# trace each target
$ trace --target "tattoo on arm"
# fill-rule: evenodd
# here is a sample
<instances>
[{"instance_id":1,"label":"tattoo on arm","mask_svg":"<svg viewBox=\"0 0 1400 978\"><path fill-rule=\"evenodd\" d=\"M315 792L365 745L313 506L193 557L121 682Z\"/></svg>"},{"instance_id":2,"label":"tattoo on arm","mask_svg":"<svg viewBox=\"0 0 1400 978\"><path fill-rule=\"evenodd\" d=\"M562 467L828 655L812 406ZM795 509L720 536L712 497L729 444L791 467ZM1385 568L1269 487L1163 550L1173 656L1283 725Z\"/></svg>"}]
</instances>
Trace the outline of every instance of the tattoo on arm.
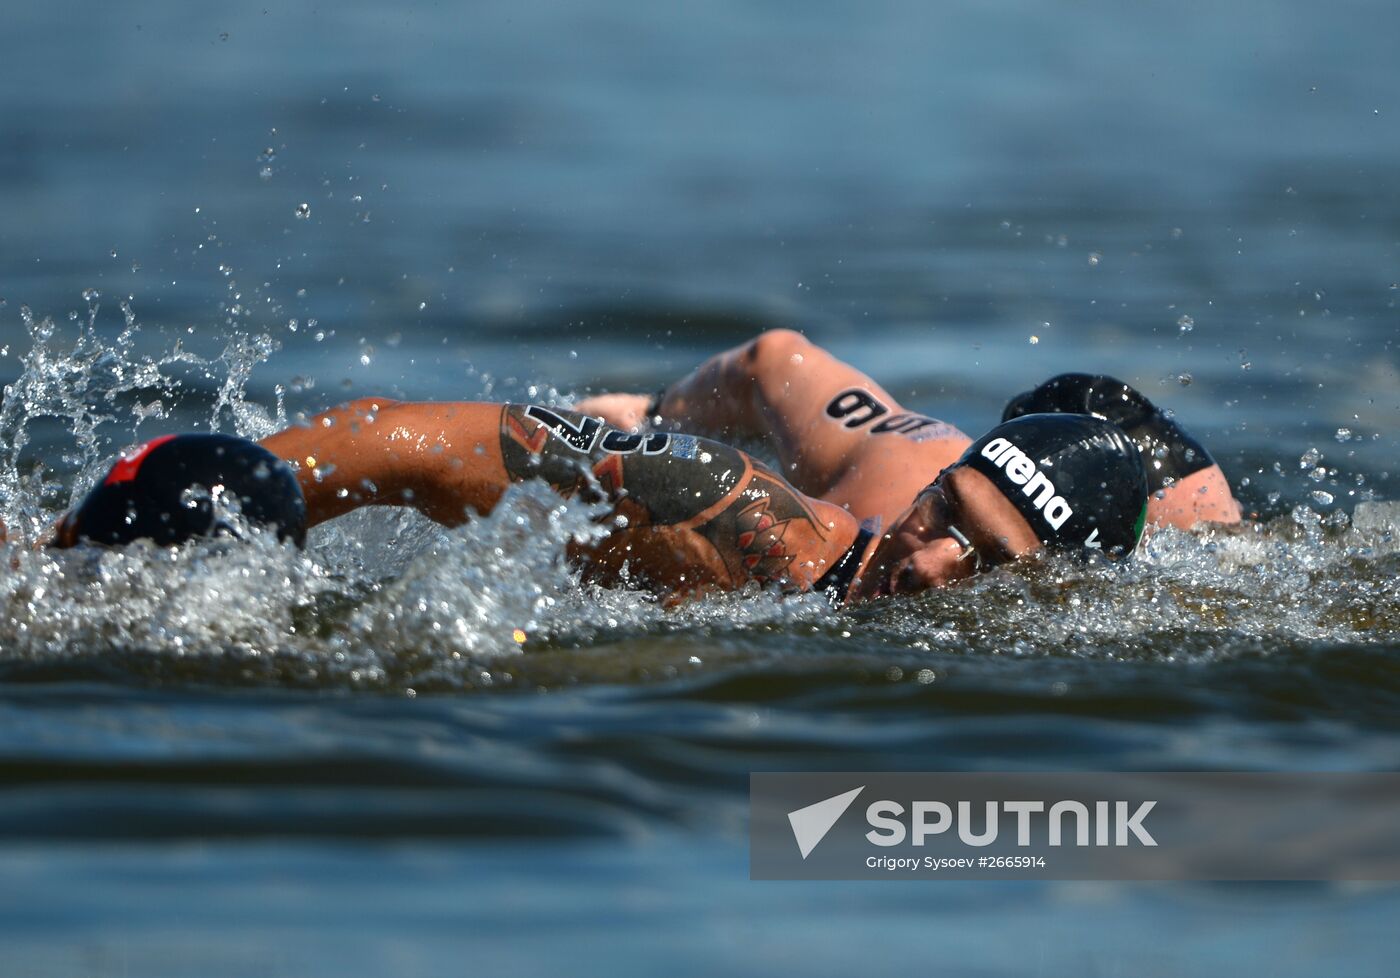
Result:
<instances>
[{"instance_id":1,"label":"tattoo on arm","mask_svg":"<svg viewBox=\"0 0 1400 978\"><path fill-rule=\"evenodd\" d=\"M728 505L700 528L699 532L712 544L729 573L731 582L737 586L751 579L760 583L787 583L791 578L791 566L800 551L827 537L825 529L795 491L766 470L755 468L753 474L741 491L735 494Z\"/></svg>"},{"instance_id":2,"label":"tattoo on arm","mask_svg":"<svg viewBox=\"0 0 1400 978\"><path fill-rule=\"evenodd\" d=\"M500 418L500 442L505 467L512 481L541 477L562 494L590 500L605 500L616 506L625 501L632 527L672 528L678 534L692 533L707 542L733 587L749 581L783 583L791 579L793 563L800 553L826 540L829 535L803 497L776 475L732 447L688 435L663 433L630 434L611 428L594 418L538 406L505 405Z\"/></svg>"},{"instance_id":3,"label":"tattoo on arm","mask_svg":"<svg viewBox=\"0 0 1400 978\"><path fill-rule=\"evenodd\" d=\"M746 457L733 448L687 435L626 433L603 424L598 419L538 406L505 405L502 412L500 442L506 470L514 481L540 477L561 493L591 500L605 500L615 503L625 498L646 511L650 525L661 526L687 523L716 505L735 489L747 469Z\"/></svg>"}]
</instances>

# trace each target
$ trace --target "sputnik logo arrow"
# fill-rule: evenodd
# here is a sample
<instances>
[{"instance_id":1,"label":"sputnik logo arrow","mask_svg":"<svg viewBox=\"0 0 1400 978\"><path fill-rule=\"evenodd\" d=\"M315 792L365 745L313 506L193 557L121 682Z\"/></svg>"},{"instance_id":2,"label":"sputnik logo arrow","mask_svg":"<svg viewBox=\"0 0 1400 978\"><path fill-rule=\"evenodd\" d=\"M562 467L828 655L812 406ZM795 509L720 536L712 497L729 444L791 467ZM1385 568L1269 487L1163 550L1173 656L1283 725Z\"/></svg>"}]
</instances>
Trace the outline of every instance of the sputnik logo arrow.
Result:
<instances>
[{"instance_id":1,"label":"sputnik logo arrow","mask_svg":"<svg viewBox=\"0 0 1400 978\"><path fill-rule=\"evenodd\" d=\"M866 786L862 786L789 813L788 818L802 857L804 861L830 830Z\"/></svg>"}]
</instances>

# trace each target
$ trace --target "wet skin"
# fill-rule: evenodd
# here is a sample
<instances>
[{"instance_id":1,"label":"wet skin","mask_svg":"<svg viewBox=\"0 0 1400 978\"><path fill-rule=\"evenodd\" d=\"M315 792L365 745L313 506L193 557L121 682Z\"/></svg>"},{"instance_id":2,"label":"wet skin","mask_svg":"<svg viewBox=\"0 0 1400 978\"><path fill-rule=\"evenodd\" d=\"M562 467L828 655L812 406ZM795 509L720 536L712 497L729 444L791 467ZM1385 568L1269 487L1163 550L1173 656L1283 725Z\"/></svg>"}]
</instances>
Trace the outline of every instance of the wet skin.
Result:
<instances>
[{"instance_id":1,"label":"wet skin","mask_svg":"<svg viewBox=\"0 0 1400 978\"><path fill-rule=\"evenodd\" d=\"M942 587L994 566L1031 554L1042 546L1028 522L985 475L966 467L946 469L935 482L923 490L884 536L852 588L852 600L916 593L935 587ZM973 546L970 552L951 528L955 528Z\"/></svg>"},{"instance_id":2,"label":"wet skin","mask_svg":"<svg viewBox=\"0 0 1400 978\"><path fill-rule=\"evenodd\" d=\"M313 525L368 502L397 502L409 488L413 505L441 523L460 523L465 507L487 513L510 481L542 474L527 466L512 474L513 462L501 454L502 406L477 404L410 404L364 401L333 411L336 423L325 427L318 418L267 439L263 444L284 458L330 464L331 474L317 479L305 468L298 470ZM847 598L854 602L943 586L1039 549L1041 543L1023 516L986 476L970 468L944 468L935 482L917 491L865 557ZM737 570L735 542L753 534L721 532L724 505L697 499L695 516L662 518L661 496L689 501L696 476L665 455L627 454L624 482L633 490L627 505L642 505L651 515L633 512L628 532L614 532L591 556L599 569L625 557L665 590L692 593L703 578L722 588L737 587L766 565L758 563L750 573ZM732 455L736 461L715 461L712 466L737 473L742 468L764 484L760 494L783 530L783 572L767 580L788 588L805 589L843 554L855 539L858 520L843 508L807 497L732 448L711 444L711 450ZM731 491L736 510L744 505L737 481ZM378 488L373 499L363 493L365 476ZM973 555L956 536L953 527L976 549ZM654 481L646 474L649 466L661 466Z\"/></svg>"}]
</instances>

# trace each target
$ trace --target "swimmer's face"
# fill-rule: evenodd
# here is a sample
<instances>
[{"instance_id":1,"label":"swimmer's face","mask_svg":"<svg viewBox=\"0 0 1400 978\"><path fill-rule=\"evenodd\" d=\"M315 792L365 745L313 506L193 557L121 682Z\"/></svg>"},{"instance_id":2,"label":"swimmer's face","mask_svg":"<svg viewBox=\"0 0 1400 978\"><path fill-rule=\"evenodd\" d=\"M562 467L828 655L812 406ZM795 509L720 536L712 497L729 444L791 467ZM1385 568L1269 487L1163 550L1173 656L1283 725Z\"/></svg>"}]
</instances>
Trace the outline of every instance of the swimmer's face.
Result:
<instances>
[{"instance_id":1,"label":"swimmer's face","mask_svg":"<svg viewBox=\"0 0 1400 978\"><path fill-rule=\"evenodd\" d=\"M864 597L914 593L941 586L1039 550L1041 543L1027 521L986 476L973 469L962 467L943 471L938 480L921 492L907 511L894 524L860 580L859 592Z\"/></svg>"}]
</instances>

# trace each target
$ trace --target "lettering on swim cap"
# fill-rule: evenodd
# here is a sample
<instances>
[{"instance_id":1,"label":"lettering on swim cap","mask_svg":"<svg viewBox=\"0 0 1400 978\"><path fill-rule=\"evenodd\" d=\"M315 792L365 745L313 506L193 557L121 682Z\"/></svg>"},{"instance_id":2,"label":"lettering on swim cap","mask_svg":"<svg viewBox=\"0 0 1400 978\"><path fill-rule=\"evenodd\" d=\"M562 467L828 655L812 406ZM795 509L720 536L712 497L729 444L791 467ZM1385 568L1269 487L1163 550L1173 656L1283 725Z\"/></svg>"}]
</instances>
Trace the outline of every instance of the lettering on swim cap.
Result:
<instances>
[{"instance_id":1,"label":"lettering on swim cap","mask_svg":"<svg viewBox=\"0 0 1400 978\"><path fill-rule=\"evenodd\" d=\"M991 440L982 448L980 454L1000 470L1011 483L1021 487L1024 495L1031 498L1032 506L1053 530L1058 531L1073 514L1073 509L1059 492L1051 479L1037 466L1033 460L1006 438L999 437Z\"/></svg>"},{"instance_id":2,"label":"lettering on swim cap","mask_svg":"<svg viewBox=\"0 0 1400 978\"><path fill-rule=\"evenodd\" d=\"M1008 449L1013 447L1011 442L1007 439L1003 438L995 438L988 442L982 449L981 454L985 457L994 462L998 461L1000 455Z\"/></svg>"}]
</instances>

